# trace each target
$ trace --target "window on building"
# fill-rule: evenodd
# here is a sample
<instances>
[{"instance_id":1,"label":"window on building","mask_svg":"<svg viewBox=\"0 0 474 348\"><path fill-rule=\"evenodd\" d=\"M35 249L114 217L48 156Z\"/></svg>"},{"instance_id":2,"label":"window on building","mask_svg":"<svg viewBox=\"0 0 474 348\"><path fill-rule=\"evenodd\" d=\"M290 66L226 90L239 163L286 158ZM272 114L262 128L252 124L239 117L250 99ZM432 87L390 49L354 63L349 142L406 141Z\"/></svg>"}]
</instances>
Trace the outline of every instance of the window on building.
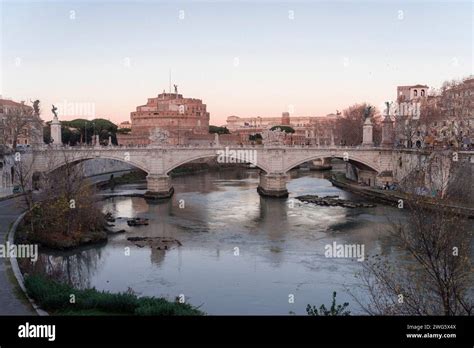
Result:
<instances>
[{"instance_id":1,"label":"window on building","mask_svg":"<svg viewBox=\"0 0 474 348\"><path fill-rule=\"evenodd\" d=\"M418 94L417 90L414 90L414 96L417 97L418 95Z\"/></svg>"},{"instance_id":2,"label":"window on building","mask_svg":"<svg viewBox=\"0 0 474 348\"><path fill-rule=\"evenodd\" d=\"M424 97L425 95L425 91L423 88L421 91L421 96Z\"/></svg>"}]
</instances>

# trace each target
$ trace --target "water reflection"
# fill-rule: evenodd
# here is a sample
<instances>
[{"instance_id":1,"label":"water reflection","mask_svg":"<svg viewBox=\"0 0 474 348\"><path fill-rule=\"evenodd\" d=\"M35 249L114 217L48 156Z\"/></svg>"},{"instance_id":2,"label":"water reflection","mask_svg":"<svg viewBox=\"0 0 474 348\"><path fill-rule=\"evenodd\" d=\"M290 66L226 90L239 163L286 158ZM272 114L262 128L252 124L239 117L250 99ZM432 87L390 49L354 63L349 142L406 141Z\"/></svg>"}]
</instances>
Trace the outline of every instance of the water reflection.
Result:
<instances>
[{"instance_id":1,"label":"water reflection","mask_svg":"<svg viewBox=\"0 0 474 348\"><path fill-rule=\"evenodd\" d=\"M114 223L116 231L122 229L127 232L112 236L106 245L82 250L72 255L41 255L47 262L65 271L67 279L82 286L94 286L99 289L121 291L131 288L141 295L173 297L183 293L192 304L203 305L203 310L212 314L286 314L290 311L304 315L306 305L327 303L333 290L339 291L338 301L354 302L342 291L344 286L355 282L354 275L360 268L360 263L352 259L329 259L324 256L324 246L333 242L365 244L365 253L395 254L390 239L386 237L387 215L403 218L403 214L398 209L382 206L371 209L348 209L340 207L315 207L292 199L299 194L339 195L347 199L360 199L333 186L323 178L330 173L293 173L288 188L291 193L288 200L262 198L257 194L258 172L254 170L205 173L174 178L175 195L170 201L151 203L139 197L114 197L103 201L103 210L112 212L118 218ZM127 237L163 237L178 239L183 246L170 250L160 250L148 246L140 247L128 241ZM125 218L133 216L150 218L150 226L128 227ZM142 192L139 186L127 185L126 191ZM288 294L295 294L295 304L288 303ZM126 256L125 248L130 248L130 254Z\"/></svg>"}]
</instances>

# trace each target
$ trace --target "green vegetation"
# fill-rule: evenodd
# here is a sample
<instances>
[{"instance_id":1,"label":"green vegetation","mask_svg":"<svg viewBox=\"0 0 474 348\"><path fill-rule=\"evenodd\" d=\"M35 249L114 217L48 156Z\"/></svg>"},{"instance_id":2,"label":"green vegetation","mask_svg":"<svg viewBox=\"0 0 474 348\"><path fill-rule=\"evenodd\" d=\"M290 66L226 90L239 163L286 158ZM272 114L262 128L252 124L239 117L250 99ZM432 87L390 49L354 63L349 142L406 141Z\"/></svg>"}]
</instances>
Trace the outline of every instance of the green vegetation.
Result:
<instances>
[{"instance_id":1,"label":"green vegetation","mask_svg":"<svg viewBox=\"0 0 474 348\"><path fill-rule=\"evenodd\" d=\"M210 125L209 128L209 133L214 134L212 133L223 134L230 134L230 131L226 128L228 127L221 127Z\"/></svg>"},{"instance_id":2,"label":"green vegetation","mask_svg":"<svg viewBox=\"0 0 474 348\"><path fill-rule=\"evenodd\" d=\"M273 126L270 130L274 131L272 130L280 129L280 130L285 132L286 133L295 133L295 130L291 127L289 126L279 125L277 126Z\"/></svg>"},{"instance_id":3,"label":"green vegetation","mask_svg":"<svg viewBox=\"0 0 474 348\"><path fill-rule=\"evenodd\" d=\"M324 304L320 306L319 310L315 307L308 304L306 310L308 315L313 316L348 316L351 312L345 309L350 305L346 302L341 305L336 305L336 291L334 291L333 294L332 302L331 306L329 310L326 308Z\"/></svg>"},{"instance_id":4,"label":"green vegetation","mask_svg":"<svg viewBox=\"0 0 474 348\"><path fill-rule=\"evenodd\" d=\"M189 164L182 165L172 170L170 173L171 176L175 176L179 175L190 174L199 172L206 171L210 169L209 165L206 163L187 163Z\"/></svg>"},{"instance_id":5,"label":"green vegetation","mask_svg":"<svg viewBox=\"0 0 474 348\"><path fill-rule=\"evenodd\" d=\"M251 133L249 136L249 141L260 141L260 143L262 139L262 135L259 133L257 133L253 135Z\"/></svg>"},{"instance_id":6,"label":"green vegetation","mask_svg":"<svg viewBox=\"0 0 474 348\"><path fill-rule=\"evenodd\" d=\"M91 288L82 290L76 289L66 284L60 283L41 275L30 275L25 280L25 285L28 295L36 301L42 308L55 315L146 315L165 316L204 315L204 313L196 308L188 304L175 302L171 302L163 298L145 297L137 297L132 291L121 293L112 293L98 290ZM71 303L71 295L75 296L75 303Z\"/></svg>"},{"instance_id":7,"label":"green vegetation","mask_svg":"<svg viewBox=\"0 0 474 348\"><path fill-rule=\"evenodd\" d=\"M104 144L108 143L109 137L112 137L112 143L116 145L117 143L116 137L117 127L114 123L105 119L98 118L98 119L89 120L83 119L76 119L69 121L61 121L61 130L62 140L64 144L76 145L76 144L85 142L92 143L94 135L99 135L100 142ZM44 141L49 144L51 141L49 126L50 122L49 121L44 129Z\"/></svg>"}]
</instances>

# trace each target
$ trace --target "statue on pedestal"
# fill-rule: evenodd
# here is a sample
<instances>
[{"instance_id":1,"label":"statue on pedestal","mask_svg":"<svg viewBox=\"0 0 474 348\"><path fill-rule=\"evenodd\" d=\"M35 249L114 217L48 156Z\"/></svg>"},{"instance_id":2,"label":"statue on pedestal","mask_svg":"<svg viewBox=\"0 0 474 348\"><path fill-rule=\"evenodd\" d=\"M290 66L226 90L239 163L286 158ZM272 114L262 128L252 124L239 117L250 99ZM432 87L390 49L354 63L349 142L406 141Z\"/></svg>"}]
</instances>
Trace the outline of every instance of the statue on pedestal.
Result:
<instances>
[{"instance_id":1,"label":"statue on pedestal","mask_svg":"<svg viewBox=\"0 0 474 348\"><path fill-rule=\"evenodd\" d=\"M392 102L385 101L387 102L385 102L386 108L386 115L384 116L389 117L390 115L390 110Z\"/></svg>"},{"instance_id":2,"label":"statue on pedestal","mask_svg":"<svg viewBox=\"0 0 474 348\"><path fill-rule=\"evenodd\" d=\"M51 110L54 115L54 116L56 119L58 115L57 114L57 106L56 108L53 104L52 106L52 110Z\"/></svg>"},{"instance_id":3,"label":"statue on pedestal","mask_svg":"<svg viewBox=\"0 0 474 348\"><path fill-rule=\"evenodd\" d=\"M367 118L370 118L371 112L373 107L370 105L368 105L364 110L364 120L365 122Z\"/></svg>"},{"instance_id":4,"label":"statue on pedestal","mask_svg":"<svg viewBox=\"0 0 474 348\"><path fill-rule=\"evenodd\" d=\"M34 113L36 116L39 116L40 111L39 106L40 101L39 100L35 100L33 103L33 107Z\"/></svg>"}]
</instances>

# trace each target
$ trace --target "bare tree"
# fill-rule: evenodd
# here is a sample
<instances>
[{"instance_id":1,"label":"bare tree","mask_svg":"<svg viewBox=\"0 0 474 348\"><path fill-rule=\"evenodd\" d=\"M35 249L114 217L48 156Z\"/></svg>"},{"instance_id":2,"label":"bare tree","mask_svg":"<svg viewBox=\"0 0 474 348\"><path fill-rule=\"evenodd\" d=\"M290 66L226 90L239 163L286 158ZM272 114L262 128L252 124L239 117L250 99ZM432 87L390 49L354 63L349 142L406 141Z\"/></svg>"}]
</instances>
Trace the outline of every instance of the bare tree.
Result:
<instances>
[{"instance_id":1,"label":"bare tree","mask_svg":"<svg viewBox=\"0 0 474 348\"><path fill-rule=\"evenodd\" d=\"M9 108L5 114L3 121L4 133L4 139L5 143L11 143L14 150L18 143L19 137L23 134L26 136L33 135L37 137L36 130L42 128L41 120L38 115L34 114L34 110L30 107L25 105L20 107Z\"/></svg>"},{"instance_id":2,"label":"bare tree","mask_svg":"<svg viewBox=\"0 0 474 348\"><path fill-rule=\"evenodd\" d=\"M31 195L32 185L33 172L34 158L30 152L23 151L21 152L18 151L13 154L14 159L13 172L13 182L18 185L22 193L23 193L24 201L28 210L31 210L34 204L32 194Z\"/></svg>"},{"instance_id":3,"label":"bare tree","mask_svg":"<svg viewBox=\"0 0 474 348\"><path fill-rule=\"evenodd\" d=\"M364 103L362 104L356 104L351 106L343 111L342 117L339 117L336 122L336 137L339 143L350 146L360 145L362 142L363 135L362 131L363 127L365 111L368 105L369 104ZM370 115L374 129L373 134L375 143L380 143L381 137L381 117L376 108L371 108L371 113Z\"/></svg>"},{"instance_id":4,"label":"bare tree","mask_svg":"<svg viewBox=\"0 0 474 348\"><path fill-rule=\"evenodd\" d=\"M466 168L473 166L466 160L453 161L453 165L448 168L445 163L439 162L439 153L428 160L437 165L414 169L419 180L417 184L405 187L410 196L404 203L408 209L408 219L404 222L392 222L389 233L399 248L402 258L395 263L387 257L376 255L370 258L363 266L363 270L359 275L364 289L370 297L367 304L352 292L354 298L368 314L377 315L474 315L474 302L472 297L473 271L470 259L470 245L472 238L472 222L458 210L451 207L454 200L467 202L470 207L474 205L472 193L468 191L461 192L458 188L472 185L472 170L467 173ZM420 178L437 192L436 198L424 197L417 189L422 182ZM433 209L433 203L438 205L438 209ZM453 182L457 188L452 189ZM445 175L448 169L450 175ZM435 170L438 174L432 175Z\"/></svg>"},{"instance_id":5,"label":"bare tree","mask_svg":"<svg viewBox=\"0 0 474 348\"><path fill-rule=\"evenodd\" d=\"M89 222L91 228L94 229L104 221L97 207L95 202L93 189L84 177L84 173L82 163L77 161L73 153L65 149L61 149L59 154L50 157L48 161L49 172L43 179L40 198L43 207L53 214L57 213L57 223L56 230L61 230L65 236L87 227L85 223ZM59 167L57 163L62 163Z\"/></svg>"}]
</instances>

